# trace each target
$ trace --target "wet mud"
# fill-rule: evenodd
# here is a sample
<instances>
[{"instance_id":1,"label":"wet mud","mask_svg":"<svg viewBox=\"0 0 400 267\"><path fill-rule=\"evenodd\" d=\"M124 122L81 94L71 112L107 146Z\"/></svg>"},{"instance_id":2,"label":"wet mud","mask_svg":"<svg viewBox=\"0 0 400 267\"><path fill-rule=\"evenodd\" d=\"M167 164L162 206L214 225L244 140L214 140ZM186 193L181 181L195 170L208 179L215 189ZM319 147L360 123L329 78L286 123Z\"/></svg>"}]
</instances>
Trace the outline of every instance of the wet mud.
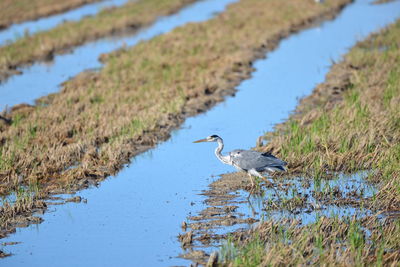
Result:
<instances>
[{"instance_id":1,"label":"wet mud","mask_svg":"<svg viewBox=\"0 0 400 267\"><path fill-rule=\"evenodd\" d=\"M220 179L210 184L209 189L201 193L205 198L204 203L208 206L197 214L188 217L182 228L183 232L178 237L182 247L187 252L179 256L189 259L198 264L206 264L212 251L218 250L221 245L221 241L234 236L244 238L245 233L249 232L266 222L272 221L276 222L287 219L296 220L297 227L302 227L315 222L321 217L338 217L365 218L374 215L374 210L369 208L369 203L377 192L376 188L365 180L370 172L366 171L351 175L333 173L324 178L316 178L292 176L266 176L265 180L259 180L255 188L251 186L248 176L244 173L231 173L222 175Z\"/></svg>"}]
</instances>

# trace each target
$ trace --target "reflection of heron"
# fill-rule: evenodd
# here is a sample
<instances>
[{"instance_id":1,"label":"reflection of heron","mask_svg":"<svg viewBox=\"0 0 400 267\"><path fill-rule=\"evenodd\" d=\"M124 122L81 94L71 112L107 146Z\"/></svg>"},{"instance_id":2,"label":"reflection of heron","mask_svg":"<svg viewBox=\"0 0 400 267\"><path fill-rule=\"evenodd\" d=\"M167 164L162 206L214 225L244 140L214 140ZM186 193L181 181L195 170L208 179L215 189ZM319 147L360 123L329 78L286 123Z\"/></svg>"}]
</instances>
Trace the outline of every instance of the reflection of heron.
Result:
<instances>
[{"instance_id":1,"label":"reflection of heron","mask_svg":"<svg viewBox=\"0 0 400 267\"><path fill-rule=\"evenodd\" d=\"M226 164L234 166L237 170L244 171L249 175L252 186L254 184L252 176L263 177L260 172L268 171L272 172L277 171L285 171L285 166L287 163L277 158L269 153L263 153L251 150L234 150L230 152L225 156L221 154L224 146L222 138L216 135L211 135L204 139L194 141L194 143L207 142L218 142L218 146L215 151L216 157L222 162Z\"/></svg>"}]
</instances>

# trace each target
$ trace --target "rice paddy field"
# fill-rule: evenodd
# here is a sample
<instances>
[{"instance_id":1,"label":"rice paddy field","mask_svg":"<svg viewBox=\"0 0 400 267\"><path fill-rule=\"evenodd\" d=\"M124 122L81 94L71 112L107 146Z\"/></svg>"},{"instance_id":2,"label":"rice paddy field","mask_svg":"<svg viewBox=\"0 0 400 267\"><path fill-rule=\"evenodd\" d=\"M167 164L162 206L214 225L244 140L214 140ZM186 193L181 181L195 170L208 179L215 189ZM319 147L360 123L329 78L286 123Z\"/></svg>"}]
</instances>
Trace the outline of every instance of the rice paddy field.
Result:
<instances>
[{"instance_id":1,"label":"rice paddy field","mask_svg":"<svg viewBox=\"0 0 400 267\"><path fill-rule=\"evenodd\" d=\"M102 10L74 21L67 21L48 29L23 36L0 47L0 92L8 83L35 74L35 64L46 64L50 74L41 84L52 89L33 102L7 105L0 112L0 236L4 241L0 248L1 261L8 266L47 265L56 257L64 265L177 266L195 264L211 266L397 266L400 261L400 53L400 5L395 1L373 3L366 0L328 0L321 3L309 0L228 0L220 2L213 0L136 0ZM193 145L189 142L212 134L224 135L228 143L274 154L288 163L286 173L265 174L252 188L246 175L215 162L208 146ZM78 49L105 40L138 36L163 23L170 30L99 55L100 66L95 69L87 69L56 86L52 85L51 69L57 65L52 63L59 55L69 55L79 62ZM63 4L50 1L37 1L27 4L19 0L4 2L11 17L1 16L4 26L72 10L93 1L67 1ZM25 12L17 6L31 6L36 13ZM100 231L107 242L98 242Z\"/></svg>"}]
</instances>

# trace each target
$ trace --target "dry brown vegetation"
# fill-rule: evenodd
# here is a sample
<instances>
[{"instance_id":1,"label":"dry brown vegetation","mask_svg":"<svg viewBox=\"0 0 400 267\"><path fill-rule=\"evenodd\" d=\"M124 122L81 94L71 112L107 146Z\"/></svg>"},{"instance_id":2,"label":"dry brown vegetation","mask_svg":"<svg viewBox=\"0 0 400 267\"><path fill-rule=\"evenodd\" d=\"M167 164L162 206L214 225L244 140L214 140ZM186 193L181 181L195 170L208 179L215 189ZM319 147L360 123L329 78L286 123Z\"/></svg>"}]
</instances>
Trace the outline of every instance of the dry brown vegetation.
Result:
<instances>
[{"instance_id":1,"label":"dry brown vegetation","mask_svg":"<svg viewBox=\"0 0 400 267\"><path fill-rule=\"evenodd\" d=\"M109 35L127 32L131 33L153 22L160 16L170 14L178 10L184 6L196 0L139 0L130 2L120 7L103 10L94 16L84 18L78 21L67 22L56 27L50 30L37 33L31 36L28 35L11 44L0 47L0 81L11 75L18 73L14 69L23 64L27 64L37 60L50 60L55 53L61 52L67 49L81 44L85 42Z\"/></svg>"},{"instance_id":2,"label":"dry brown vegetation","mask_svg":"<svg viewBox=\"0 0 400 267\"><path fill-rule=\"evenodd\" d=\"M372 3L377 4L382 4L394 1L397 1L395 0L376 0Z\"/></svg>"},{"instance_id":3,"label":"dry brown vegetation","mask_svg":"<svg viewBox=\"0 0 400 267\"><path fill-rule=\"evenodd\" d=\"M0 3L0 29L8 27L10 24L22 22L28 20L32 20L62 12L75 8L88 3L95 2L101 0L70 0L66 1L52 0L2 0Z\"/></svg>"}]
</instances>

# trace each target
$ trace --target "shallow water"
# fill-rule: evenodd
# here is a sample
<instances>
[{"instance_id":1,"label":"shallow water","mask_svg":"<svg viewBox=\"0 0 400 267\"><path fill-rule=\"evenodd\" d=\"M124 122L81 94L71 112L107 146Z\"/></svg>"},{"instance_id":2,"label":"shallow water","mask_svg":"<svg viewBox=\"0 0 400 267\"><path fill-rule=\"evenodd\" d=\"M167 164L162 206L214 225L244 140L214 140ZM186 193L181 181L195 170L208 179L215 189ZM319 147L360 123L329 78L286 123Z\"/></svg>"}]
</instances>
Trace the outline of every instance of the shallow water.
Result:
<instances>
[{"instance_id":1,"label":"shallow water","mask_svg":"<svg viewBox=\"0 0 400 267\"><path fill-rule=\"evenodd\" d=\"M2 46L11 43L27 34L33 34L42 31L48 30L55 27L60 24L66 21L77 21L81 19L86 16L90 16L95 15L100 11L106 8L115 7L125 4L129 0L106 0L95 3L87 4L80 7L67 11L63 13L57 14L31 21L21 22L23 23L14 24L4 30L0 31L0 46Z\"/></svg>"},{"instance_id":2,"label":"shallow water","mask_svg":"<svg viewBox=\"0 0 400 267\"><path fill-rule=\"evenodd\" d=\"M102 63L99 60L99 56L104 53L109 53L122 47L127 46L132 46L141 41L150 39L160 34L166 33L178 27L190 22L197 22L204 21L223 11L227 5L238 0L203 0L188 6L176 14L160 18L151 26L131 36L108 38L104 38L75 48L72 53L56 55L51 63L36 63L32 66L21 68L23 75L15 75L0 84L0 92L2 96L0 99L0 111L4 110L6 106L10 107L23 102L33 104L35 99L59 91L61 83L75 76L83 71L102 67Z\"/></svg>"},{"instance_id":3,"label":"shallow water","mask_svg":"<svg viewBox=\"0 0 400 267\"><path fill-rule=\"evenodd\" d=\"M336 200L340 198L351 200L360 200L373 197L377 193L377 189L370 184L365 179L369 172L361 172L350 175L339 174L332 180L320 180L322 181L310 180L306 186L303 182L307 179L300 177L293 179L285 179L284 181L288 183L286 192L278 189L279 197L285 201L296 197L300 198L304 197L306 201L305 205L290 209L276 210L269 208L269 201L280 202L273 189L268 189L263 197L250 197L250 201L247 205L243 205L236 211L252 217L253 213L257 213L257 219L271 219L278 220L288 218L295 218L302 221L302 224L307 224L314 223L319 217L324 216L363 216L372 214L370 210L357 207L350 204L345 204L331 203L331 200ZM326 199L319 199L313 194L316 193L323 193ZM334 194L339 191L340 196Z\"/></svg>"},{"instance_id":4,"label":"shallow water","mask_svg":"<svg viewBox=\"0 0 400 267\"><path fill-rule=\"evenodd\" d=\"M316 84L323 81L332 59L336 61L358 40L392 21L400 15L400 1L382 5L369 5L367 1L359 0L345 9L334 21L324 23L318 27L303 31L283 41L279 48L269 54L267 59L257 61L254 65L256 69L252 78L241 84L235 97L231 97L205 114L187 119L180 130L174 131L171 138L154 149L136 157L130 165L122 170L118 175L103 182L99 187L81 191L80 195L88 200L87 204L70 203L50 208L55 211L47 213L42 217L46 220L41 224L22 229L2 242L23 241L19 245L5 247L4 251L15 253L0 262L6 266L41 266L57 262L57 266L85 266L89 265L104 266L154 266L187 265L191 262L174 257L182 252L176 237L181 231L180 225L189 215L193 215L205 208L204 197L198 194L221 173L232 171L230 167L222 164L215 158L213 151L215 144L193 144L192 141L213 134L217 134L223 137L228 151L237 148L249 148L255 145L255 140L266 131L271 130L273 125L285 119L296 106L298 98L310 93Z\"/></svg>"},{"instance_id":5,"label":"shallow water","mask_svg":"<svg viewBox=\"0 0 400 267\"><path fill-rule=\"evenodd\" d=\"M205 191L204 195L208 196L206 209L188 219L187 223L193 230L194 242L189 249L200 250L210 253L220 245L220 238L225 237L235 231L240 231L255 227L262 221L279 221L289 219L297 219L301 225L313 224L322 217L353 218L359 218L372 215L372 211L363 205L366 200L375 196L377 189L365 180L370 173L366 170L352 174L332 174L331 179L313 179L302 177L282 177L274 181L274 189L263 186L256 192L251 194L247 191L239 190L224 194L214 188ZM207 235L217 237L212 240L207 240Z\"/></svg>"}]
</instances>

